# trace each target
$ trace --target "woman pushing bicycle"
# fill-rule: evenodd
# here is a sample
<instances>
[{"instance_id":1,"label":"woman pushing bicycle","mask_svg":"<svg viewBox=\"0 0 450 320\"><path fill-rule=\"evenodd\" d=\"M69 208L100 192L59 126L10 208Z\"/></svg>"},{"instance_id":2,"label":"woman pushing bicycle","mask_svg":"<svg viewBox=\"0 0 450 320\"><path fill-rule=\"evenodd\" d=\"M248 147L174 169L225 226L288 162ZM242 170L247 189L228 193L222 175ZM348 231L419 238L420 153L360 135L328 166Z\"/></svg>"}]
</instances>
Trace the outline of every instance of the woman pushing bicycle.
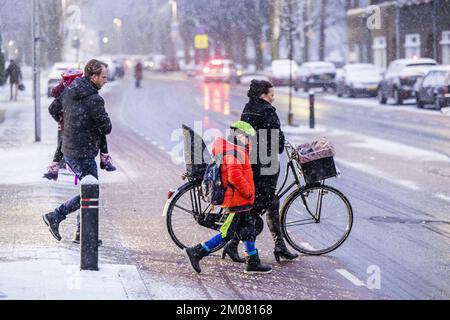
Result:
<instances>
[{"instance_id":1,"label":"woman pushing bicycle","mask_svg":"<svg viewBox=\"0 0 450 320\"><path fill-rule=\"evenodd\" d=\"M277 184L280 172L279 161L279 154L283 154L285 143L285 138L281 128L280 121L272 104L274 100L274 92L273 85L267 81L252 80L248 94L249 100L242 113L241 120L250 124L255 130L257 134L257 141L256 150L257 154L256 163L252 163L252 167L256 192L256 199L251 213L256 216L261 216L265 209L267 213L267 223L275 243L274 254L277 261L281 258L292 260L297 258L299 254L293 254L289 252L286 246L281 229L279 209L280 205L278 197L276 195ZM244 260L239 257L237 249L240 240L235 237L227 245L224 249L224 255L228 254L233 261L242 263Z\"/></svg>"}]
</instances>

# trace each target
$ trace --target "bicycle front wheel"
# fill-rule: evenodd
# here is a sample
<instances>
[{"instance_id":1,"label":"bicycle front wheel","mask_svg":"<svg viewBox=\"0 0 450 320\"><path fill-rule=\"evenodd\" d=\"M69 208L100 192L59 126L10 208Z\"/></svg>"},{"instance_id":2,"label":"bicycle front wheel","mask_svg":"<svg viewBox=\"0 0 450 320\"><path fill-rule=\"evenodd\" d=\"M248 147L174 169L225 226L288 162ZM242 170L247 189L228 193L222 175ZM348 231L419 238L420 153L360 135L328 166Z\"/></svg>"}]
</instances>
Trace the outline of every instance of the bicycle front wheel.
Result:
<instances>
[{"instance_id":1,"label":"bicycle front wheel","mask_svg":"<svg viewBox=\"0 0 450 320\"><path fill-rule=\"evenodd\" d=\"M308 186L292 193L285 202L281 211L281 220L283 233L288 243L295 249L303 254L312 255L321 255L326 254L336 249L346 240L350 233L353 223L353 213L351 205L347 198L337 189L323 185L318 185L314 186Z\"/></svg>"},{"instance_id":2,"label":"bicycle front wheel","mask_svg":"<svg viewBox=\"0 0 450 320\"><path fill-rule=\"evenodd\" d=\"M177 246L182 249L193 246L208 240L219 232L219 231L203 226L198 222L214 226L219 230L221 221L215 221L220 217L222 221L225 217L220 212L220 208L213 208L209 203L205 202L201 196L201 185L196 182L190 182L181 187L173 197L169 204L167 212L166 221L169 234ZM220 250L225 244L215 248L212 252Z\"/></svg>"}]
</instances>

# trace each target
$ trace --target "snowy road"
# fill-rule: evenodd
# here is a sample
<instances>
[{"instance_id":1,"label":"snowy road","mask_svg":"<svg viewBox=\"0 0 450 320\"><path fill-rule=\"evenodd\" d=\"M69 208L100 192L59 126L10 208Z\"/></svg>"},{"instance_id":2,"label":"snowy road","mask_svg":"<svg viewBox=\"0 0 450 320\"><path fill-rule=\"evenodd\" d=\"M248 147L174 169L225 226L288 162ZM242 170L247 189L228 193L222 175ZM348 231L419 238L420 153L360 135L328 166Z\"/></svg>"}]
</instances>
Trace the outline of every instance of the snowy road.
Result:
<instances>
[{"instance_id":1,"label":"snowy road","mask_svg":"<svg viewBox=\"0 0 450 320\"><path fill-rule=\"evenodd\" d=\"M417 111L413 106L379 106L374 99L342 99L318 95L316 111L318 130L311 132L303 128L288 131L291 142L300 143L326 134L336 144L338 163L344 173L342 179L331 180L330 184L340 189L349 197L355 212L354 228L350 237L342 247L326 257L302 257L296 262L275 267L274 274L267 278L249 279L240 273L240 266L214 258L205 261L203 274L198 276L191 273L179 250L168 237L161 214L167 190L181 185L180 175L184 166L175 160L181 156L177 129L184 123L203 130L217 128L224 133L229 124L238 118L245 102L246 87L221 84L207 84L179 75L148 74L141 90L134 89L131 81L126 81L106 94L107 105L115 123L114 133L111 137L112 151L117 163L126 176L123 187L114 183L105 196L107 208L113 213L115 223L137 262L154 277L161 278L191 288L193 295L206 298L326 298L367 297L390 298L448 298L450 293L449 283L443 280L449 275L450 197L450 118L432 110ZM271 251L272 243L266 229L258 243L264 260L276 265ZM295 117L304 124L308 116L307 100L299 93L294 100ZM281 119L287 118L287 96L281 88L276 93L276 104ZM380 288L371 290L366 288L375 269L381 273ZM133 211L129 207L128 200L133 203Z\"/></svg>"},{"instance_id":2,"label":"snowy road","mask_svg":"<svg viewBox=\"0 0 450 320\"><path fill-rule=\"evenodd\" d=\"M349 238L338 250L326 256L316 257L302 256L294 262L277 264L272 253L273 243L266 227L258 242L262 260L274 266L274 273L266 276L243 275L242 266L220 258L220 252L202 261L202 275L192 273L180 249L170 239L162 213L168 190L182 185L181 175L185 170L181 157L179 130L183 123L210 134L209 129L219 129L223 135L229 124L238 118L245 102L246 87L221 84L204 85L200 80L189 79L177 74L146 74L142 89L136 90L131 79L109 84L102 93L113 122L113 133L108 139L112 156L119 170L114 173L100 172L101 194L100 235L105 245L100 250L100 260L104 263L135 265L146 287L147 297L158 299L433 299L450 297L449 275L450 197L450 126L450 117L431 110L417 110L412 106L379 106L373 99L343 99L317 94L316 131L307 130L308 110L306 96L296 93L294 101L295 119L302 127L285 129L289 140L294 143L307 142L326 134L337 148L337 163L343 174L342 178L327 181L347 195L354 209L354 226ZM62 175L57 184L41 180L40 175L51 158L56 138L56 125L45 110L49 100L43 99L43 143L33 144L32 109L25 100L13 105L2 104L6 121L0 124L1 169L0 174L0 221L3 231L0 237L0 263L39 257L43 251L52 253L67 250L77 258L79 248L70 242L75 222L74 214L62 225L63 242L56 243L42 224L41 215L76 193L71 176ZM284 88L276 89L276 104L282 122L287 118L287 97Z\"/></svg>"}]
</instances>

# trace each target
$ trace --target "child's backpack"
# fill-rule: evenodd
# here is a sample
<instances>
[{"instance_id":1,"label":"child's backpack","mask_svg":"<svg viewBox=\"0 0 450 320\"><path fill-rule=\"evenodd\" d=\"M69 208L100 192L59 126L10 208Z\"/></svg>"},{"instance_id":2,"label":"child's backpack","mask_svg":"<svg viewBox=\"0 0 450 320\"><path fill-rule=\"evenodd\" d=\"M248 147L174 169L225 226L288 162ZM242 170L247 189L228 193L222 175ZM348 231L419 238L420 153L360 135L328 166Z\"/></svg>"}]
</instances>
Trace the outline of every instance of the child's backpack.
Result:
<instances>
[{"instance_id":1,"label":"child's backpack","mask_svg":"<svg viewBox=\"0 0 450 320\"><path fill-rule=\"evenodd\" d=\"M225 155L234 155L242 162L241 156L238 152L234 150L230 150L222 154L215 155L211 164L209 164L205 172L202 183L202 191L203 197L205 201L214 205L222 205L224 201L226 191L228 187L234 187L229 183L226 189L221 178L221 166Z\"/></svg>"}]
</instances>

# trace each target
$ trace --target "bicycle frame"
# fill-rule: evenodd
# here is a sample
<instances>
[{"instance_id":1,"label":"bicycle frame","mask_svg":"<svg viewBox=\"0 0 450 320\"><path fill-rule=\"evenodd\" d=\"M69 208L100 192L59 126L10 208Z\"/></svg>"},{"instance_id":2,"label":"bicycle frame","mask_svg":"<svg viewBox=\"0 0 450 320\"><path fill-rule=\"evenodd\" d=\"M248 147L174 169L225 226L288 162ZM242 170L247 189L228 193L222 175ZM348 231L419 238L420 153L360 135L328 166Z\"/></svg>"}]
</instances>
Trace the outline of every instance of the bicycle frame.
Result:
<instances>
[{"instance_id":1,"label":"bicycle frame","mask_svg":"<svg viewBox=\"0 0 450 320\"><path fill-rule=\"evenodd\" d=\"M286 142L285 149L289 160L288 161L285 175L283 183L279 190L277 192L277 196L279 200L286 195L290 190L296 186L298 190L306 187L301 184L296 167L298 164L295 158L297 154L294 147L288 142ZM301 195L302 201L309 215L313 218L316 223L320 223L321 210L322 206L323 192L324 191L320 190L318 196L315 214L311 211L308 205L305 197L303 193ZM290 170L294 177L295 181L285 188L289 175ZM321 182L320 185L324 185L324 182Z\"/></svg>"}]
</instances>

